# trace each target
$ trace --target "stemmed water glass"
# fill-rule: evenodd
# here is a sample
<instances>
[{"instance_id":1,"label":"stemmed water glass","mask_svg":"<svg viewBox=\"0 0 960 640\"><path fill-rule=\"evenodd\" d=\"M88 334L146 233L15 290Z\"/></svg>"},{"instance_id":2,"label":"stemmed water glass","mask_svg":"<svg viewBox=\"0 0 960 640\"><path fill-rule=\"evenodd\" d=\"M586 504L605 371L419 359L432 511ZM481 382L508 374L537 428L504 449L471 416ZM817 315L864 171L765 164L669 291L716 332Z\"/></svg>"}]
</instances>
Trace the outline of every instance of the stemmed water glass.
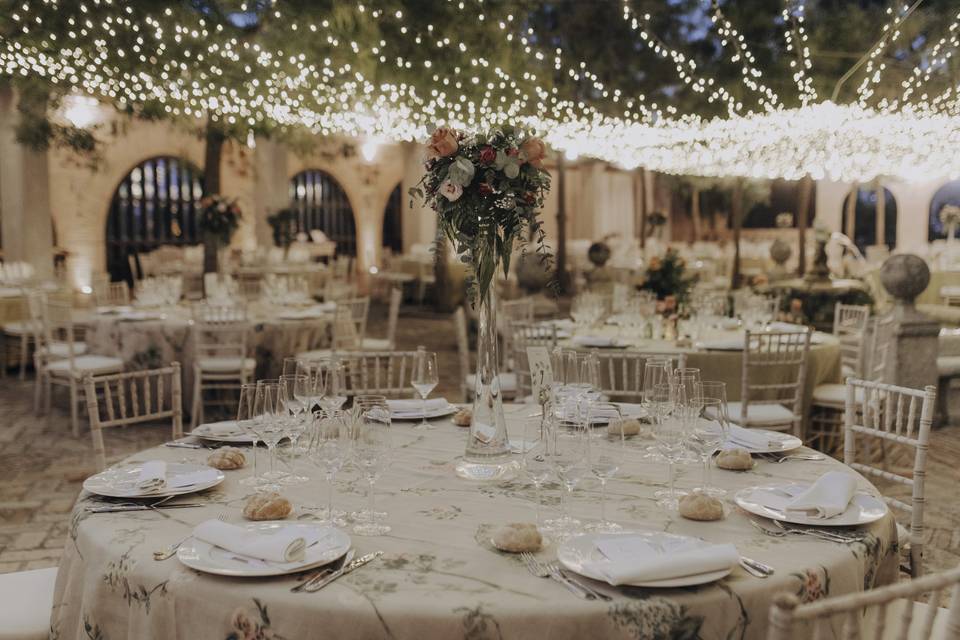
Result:
<instances>
[{"instance_id":1,"label":"stemmed water glass","mask_svg":"<svg viewBox=\"0 0 960 640\"><path fill-rule=\"evenodd\" d=\"M619 425L622 419L619 407L611 403L590 403L587 409L587 419L584 427L588 440L588 455L590 472L599 480L601 488L601 518L599 522L588 524L585 528L590 531L606 533L616 532L623 529L620 525L607 519L606 512L606 483L615 476L623 463L625 452L623 429L619 427L612 432L607 428L592 428L591 425L607 421L608 425Z\"/></svg>"},{"instance_id":2,"label":"stemmed water glass","mask_svg":"<svg viewBox=\"0 0 960 640\"><path fill-rule=\"evenodd\" d=\"M574 421L564 421L553 428L553 450L550 458L553 464L554 473L563 486L560 504L561 513L559 518L546 523L556 531L561 540L575 533L581 522L568 514L568 502L580 480L589 473L588 439L585 433L584 421L578 417Z\"/></svg>"},{"instance_id":3,"label":"stemmed water glass","mask_svg":"<svg viewBox=\"0 0 960 640\"><path fill-rule=\"evenodd\" d=\"M703 465L702 486L695 490L717 498L726 495L726 490L712 486L710 479L710 463L713 455L727 438L728 432L728 415L725 382L704 381L697 384L694 389L695 399L694 404L699 408L699 412L691 415L689 426L689 445L699 456Z\"/></svg>"},{"instance_id":4,"label":"stemmed water glass","mask_svg":"<svg viewBox=\"0 0 960 640\"><path fill-rule=\"evenodd\" d=\"M434 428L427 420L427 398L439 382L437 362L437 354L433 352L418 350L414 356L412 365L411 384L422 399L422 421L413 428L417 430L429 430Z\"/></svg>"},{"instance_id":5,"label":"stemmed water glass","mask_svg":"<svg viewBox=\"0 0 960 640\"><path fill-rule=\"evenodd\" d=\"M280 397L280 383L276 380L262 380L257 383L254 405L254 413L257 417L253 427L258 437L267 446L270 459L270 470L262 476L271 482L263 484L265 489L272 490L278 490L279 486L276 481L285 475L277 471L275 466L277 445L285 435L285 422L282 413L284 411Z\"/></svg>"},{"instance_id":6,"label":"stemmed water glass","mask_svg":"<svg viewBox=\"0 0 960 640\"><path fill-rule=\"evenodd\" d=\"M552 435L548 426L549 422L538 417L533 417L526 420L524 424L524 431L522 463L522 470L525 476L534 484L536 493L536 522L537 528L542 530L541 524L542 486L550 477L552 469L552 463L550 459L549 442Z\"/></svg>"},{"instance_id":7,"label":"stemmed water glass","mask_svg":"<svg viewBox=\"0 0 960 640\"><path fill-rule=\"evenodd\" d=\"M683 388L666 383L655 386L651 399L655 422L654 435L659 451L669 464L669 491L656 491L657 505L670 510L677 510L679 493L675 490L675 464L683 453L685 436L684 421L682 417L683 397Z\"/></svg>"},{"instance_id":8,"label":"stemmed water glass","mask_svg":"<svg viewBox=\"0 0 960 640\"><path fill-rule=\"evenodd\" d=\"M350 431L351 419L349 412L335 411L330 414L321 416L317 419L313 429L309 450L310 459L323 471L328 487L327 506L321 518L324 522L335 525L344 525L343 513L334 511L333 506L333 493L335 476L342 469L350 453L351 437Z\"/></svg>"},{"instance_id":9,"label":"stemmed water glass","mask_svg":"<svg viewBox=\"0 0 960 640\"><path fill-rule=\"evenodd\" d=\"M320 402L325 392L325 380L320 374L320 363L308 361L297 361L296 366L296 376L305 378L299 386L295 386L295 394L304 405L306 411L312 414L315 408Z\"/></svg>"},{"instance_id":10,"label":"stemmed water glass","mask_svg":"<svg viewBox=\"0 0 960 640\"><path fill-rule=\"evenodd\" d=\"M320 406L327 413L341 409L347 400L345 393L346 387L345 368L339 360L325 360L318 363L317 377L322 379L321 383L318 379L318 384L323 390L319 399Z\"/></svg>"},{"instance_id":11,"label":"stemmed water glass","mask_svg":"<svg viewBox=\"0 0 960 640\"><path fill-rule=\"evenodd\" d=\"M353 461L368 483L368 507L365 515L360 522L354 525L353 531L359 535L371 536L384 535L390 532L391 527L380 521L380 515L375 510L374 496L376 482L389 465L392 451L391 422L389 407L385 401L369 399L358 399L354 405L357 432L353 447Z\"/></svg>"},{"instance_id":12,"label":"stemmed water glass","mask_svg":"<svg viewBox=\"0 0 960 640\"><path fill-rule=\"evenodd\" d=\"M652 422L655 419L653 405L654 389L660 384L669 384L672 377L671 360L667 358L648 358L644 363L643 386L643 393L641 405ZM663 459L658 446L648 446L643 458L662 461Z\"/></svg>"},{"instance_id":13,"label":"stemmed water glass","mask_svg":"<svg viewBox=\"0 0 960 640\"><path fill-rule=\"evenodd\" d=\"M299 447L300 439L307 429L312 416L306 414L303 402L296 394L296 388L298 384L303 384L305 376L290 375L286 376L282 375L279 380L280 390L280 401L284 409L285 431L289 444L286 449L290 462L290 473L284 476L282 480L283 484L297 484L307 482L310 478L294 473L295 460L304 453Z\"/></svg>"}]
</instances>

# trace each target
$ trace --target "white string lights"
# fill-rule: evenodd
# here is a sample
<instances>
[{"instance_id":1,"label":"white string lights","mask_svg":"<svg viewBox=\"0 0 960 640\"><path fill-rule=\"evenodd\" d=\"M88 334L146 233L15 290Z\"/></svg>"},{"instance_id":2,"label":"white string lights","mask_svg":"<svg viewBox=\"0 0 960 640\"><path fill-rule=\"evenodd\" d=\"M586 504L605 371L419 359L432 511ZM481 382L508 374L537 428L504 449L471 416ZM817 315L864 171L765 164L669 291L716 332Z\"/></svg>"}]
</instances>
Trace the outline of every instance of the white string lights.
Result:
<instances>
[{"instance_id":1,"label":"white string lights","mask_svg":"<svg viewBox=\"0 0 960 640\"><path fill-rule=\"evenodd\" d=\"M715 176L730 175L867 181L879 175L903 177L960 176L960 159L949 142L960 138L960 102L954 86L929 99L924 88L960 47L960 13L928 53L926 65L904 81L901 99L869 106L885 67L881 55L899 36L910 7L890 12L894 18L866 59L865 74L853 104L821 103L811 80L812 65L805 22L806 0L787 0L780 18L801 107L788 109L779 95L763 81L763 74L743 37L714 0L711 18L752 99L746 105L684 53L664 43L653 31L650 15L635 15L625 0L622 16L654 54L673 63L679 80L709 103L723 104L727 116L710 120L607 87L584 63L565 64L561 50L541 50L539 37L528 27L521 31L512 15L502 20L486 12L482 0L460 0L454 5L469 19L490 24L508 46L519 46L531 61L529 68L509 72L490 62L478 48L462 40L450 26L415 29L402 13L356 5L356 11L399 34L405 41L358 43L345 37L325 20L315 23L284 20L282 1L271 7L271 29L305 30L330 49L329 57L295 49L298 38L272 52L242 35L233 38L198 14L189 23L172 15L135 16L131 7L112 0L85 0L61 7L56 0L23 1L11 17L24 36L0 38L0 74L34 77L136 110L153 106L172 116L202 119L213 116L240 128L304 127L320 135L343 134L375 141L424 139L429 125L442 122L460 128L479 128L510 120L540 131L551 146L571 157L590 156L630 168L640 166L663 172ZM376 81L361 71L358 56L373 59L382 70L423 71L433 82L426 91L402 80ZM606 109L582 100L564 99L537 75L559 73L585 84ZM44 18L51 10L68 12L66 33L44 32Z\"/></svg>"}]
</instances>

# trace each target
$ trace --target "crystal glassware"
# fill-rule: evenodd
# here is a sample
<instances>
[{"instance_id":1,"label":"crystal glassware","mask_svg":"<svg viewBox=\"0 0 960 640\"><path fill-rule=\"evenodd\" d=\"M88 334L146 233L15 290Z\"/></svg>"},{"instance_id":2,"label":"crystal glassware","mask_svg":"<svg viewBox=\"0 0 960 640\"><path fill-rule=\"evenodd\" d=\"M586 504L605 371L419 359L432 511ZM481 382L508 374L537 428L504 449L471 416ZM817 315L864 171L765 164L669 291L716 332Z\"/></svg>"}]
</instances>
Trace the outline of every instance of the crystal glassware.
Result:
<instances>
[{"instance_id":1,"label":"crystal glassware","mask_svg":"<svg viewBox=\"0 0 960 640\"><path fill-rule=\"evenodd\" d=\"M691 417L688 429L690 445L699 456L703 466L702 484L696 490L707 495L719 498L727 494L726 490L712 486L710 478L710 465L714 454L727 438L729 426L725 382L704 381L697 384L694 389L695 403L699 408L699 412Z\"/></svg>"},{"instance_id":2,"label":"crystal glassware","mask_svg":"<svg viewBox=\"0 0 960 640\"><path fill-rule=\"evenodd\" d=\"M350 435L351 416L349 412L335 411L328 415L322 415L316 421L311 433L309 456L312 462L323 472L327 485L327 505L321 516L321 520L332 525L341 526L345 525L344 514L333 509L333 494L335 477L345 464L350 453L351 440Z\"/></svg>"},{"instance_id":3,"label":"crystal glassware","mask_svg":"<svg viewBox=\"0 0 960 640\"><path fill-rule=\"evenodd\" d=\"M685 437L684 422L682 418L683 395L682 388L668 383L655 385L651 403L655 421L653 432L659 451L668 464L669 472L669 491L659 491L655 493L658 505L669 510L677 510L679 494L675 487L675 464L683 454Z\"/></svg>"},{"instance_id":4,"label":"crystal glassware","mask_svg":"<svg viewBox=\"0 0 960 640\"><path fill-rule=\"evenodd\" d=\"M376 482L389 465L392 451L391 423L390 412L385 401L360 401L354 405L357 434L353 444L352 456L354 463L368 483L368 498L367 517L354 525L353 532L359 535L371 536L384 535L390 532L391 526L381 522L381 517L375 510L375 488Z\"/></svg>"},{"instance_id":5,"label":"crystal glassware","mask_svg":"<svg viewBox=\"0 0 960 640\"><path fill-rule=\"evenodd\" d=\"M546 524L554 529L560 541L575 534L581 522L569 515L568 504L580 480L589 474L588 439L585 432L584 421L579 419L558 423L553 429L553 437L551 458L554 474L563 486L560 503L561 514L559 518Z\"/></svg>"},{"instance_id":6,"label":"crystal glassware","mask_svg":"<svg viewBox=\"0 0 960 640\"><path fill-rule=\"evenodd\" d=\"M241 385L237 416L237 427L252 439L251 449L252 457L252 475L240 480L241 486L258 487L262 481L257 470L257 453L259 437L255 428L255 424L257 417L254 410L257 383L247 383Z\"/></svg>"},{"instance_id":7,"label":"crystal glassware","mask_svg":"<svg viewBox=\"0 0 960 640\"><path fill-rule=\"evenodd\" d=\"M418 349L413 359L411 377L411 383L422 401L422 421L413 428L419 430L429 430L434 428L427 420L427 406L426 401L429 395L439 382L437 362L437 353Z\"/></svg>"},{"instance_id":8,"label":"crystal glassware","mask_svg":"<svg viewBox=\"0 0 960 640\"><path fill-rule=\"evenodd\" d=\"M585 528L590 531L605 533L621 531L622 527L618 524L607 519L606 506L606 484L611 478L615 477L623 463L625 452L623 429L619 428L612 431L608 428L595 428L591 426L606 421L608 425L621 423L622 417L619 407L611 403L592 403L588 406L585 430L588 440L588 455L590 472L598 479L601 489L601 498L600 502L601 518L599 522L588 524Z\"/></svg>"},{"instance_id":9,"label":"crystal glassware","mask_svg":"<svg viewBox=\"0 0 960 640\"><path fill-rule=\"evenodd\" d=\"M526 420L524 424L524 438L522 444L522 470L524 475L535 486L535 504L536 524L539 529L543 530L541 513L542 501L541 497L543 484L551 477L552 465L550 458L549 443L551 435L549 428L545 428L545 422L538 417L533 417Z\"/></svg>"},{"instance_id":10,"label":"crystal glassware","mask_svg":"<svg viewBox=\"0 0 960 640\"><path fill-rule=\"evenodd\" d=\"M345 368L341 362L335 359L319 361L317 375L323 381L318 380L318 384L322 385L323 391L319 400L321 408L327 412L338 410L343 407L347 399L345 394L346 386Z\"/></svg>"},{"instance_id":11,"label":"crystal glassware","mask_svg":"<svg viewBox=\"0 0 960 640\"><path fill-rule=\"evenodd\" d=\"M257 383L254 405L254 413L256 417L253 427L259 438L267 447L270 460L270 470L262 476L269 481L261 485L268 490L278 490L280 485L276 482L285 475L276 470L276 449L279 442L285 435L282 403L280 397L280 383L276 380L262 380Z\"/></svg>"}]
</instances>

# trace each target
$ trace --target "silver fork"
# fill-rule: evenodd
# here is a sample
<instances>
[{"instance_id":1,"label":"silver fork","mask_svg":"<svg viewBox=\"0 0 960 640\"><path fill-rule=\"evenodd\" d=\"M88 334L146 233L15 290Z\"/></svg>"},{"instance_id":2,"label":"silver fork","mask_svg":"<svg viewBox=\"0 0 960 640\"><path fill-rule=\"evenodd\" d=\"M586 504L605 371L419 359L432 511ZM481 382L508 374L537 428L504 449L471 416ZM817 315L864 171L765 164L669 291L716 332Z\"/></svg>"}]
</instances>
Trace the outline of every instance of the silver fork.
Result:
<instances>
[{"instance_id":1,"label":"silver fork","mask_svg":"<svg viewBox=\"0 0 960 640\"><path fill-rule=\"evenodd\" d=\"M165 548L153 551L153 559L156 561L164 561L174 556L177 552L179 548L186 540L190 538L192 534L190 534L179 541ZM221 514L216 518L222 522L226 522L226 514Z\"/></svg>"},{"instance_id":2,"label":"silver fork","mask_svg":"<svg viewBox=\"0 0 960 640\"><path fill-rule=\"evenodd\" d=\"M779 521L774 521L774 526L783 531L790 533L796 533L804 535L808 535L832 541L847 543L861 540L865 537L862 534L841 532L833 530L795 526L790 526Z\"/></svg>"},{"instance_id":3,"label":"silver fork","mask_svg":"<svg viewBox=\"0 0 960 640\"><path fill-rule=\"evenodd\" d=\"M552 574L543 563L540 563L530 552L522 552L521 557L528 571L533 575L540 578L551 578L558 582L580 598L592 600L596 598L595 597L577 585L565 579L561 576Z\"/></svg>"},{"instance_id":4,"label":"silver fork","mask_svg":"<svg viewBox=\"0 0 960 640\"><path fill-rule=\"evenodd\" d=\"M551 574L556 574L565 579L575 584L592 595L597 599L608 601L614 599L608 595L597 590L585 582L564 572L557 561L544 564Z\"/></svg>"}]
</instances>

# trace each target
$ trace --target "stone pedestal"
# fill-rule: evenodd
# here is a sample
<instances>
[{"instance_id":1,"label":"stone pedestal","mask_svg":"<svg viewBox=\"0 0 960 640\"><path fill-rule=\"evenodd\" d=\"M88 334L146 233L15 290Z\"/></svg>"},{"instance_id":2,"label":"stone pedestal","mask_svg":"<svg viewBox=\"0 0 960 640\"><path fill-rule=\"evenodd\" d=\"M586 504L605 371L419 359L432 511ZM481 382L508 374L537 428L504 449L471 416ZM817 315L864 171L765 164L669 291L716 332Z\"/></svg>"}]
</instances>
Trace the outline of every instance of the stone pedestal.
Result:
<instances>
[{"instance_id":1,"label":"stone pedestal","mask_svg":"<svg viewBox=\"0 0 960 640\"><path fill-rule=\"evenodd\" d=\"M940 324L916 309L914 300L929 285L930 273L924 260L912 254L902 254L889 257L881 267L880 278L884 288L895 298L895 305L891 313L894 319L893 338L896 342L888 357L886 382L918 389L937 384L937 361Z\"/></svg>"}]
</instances>

